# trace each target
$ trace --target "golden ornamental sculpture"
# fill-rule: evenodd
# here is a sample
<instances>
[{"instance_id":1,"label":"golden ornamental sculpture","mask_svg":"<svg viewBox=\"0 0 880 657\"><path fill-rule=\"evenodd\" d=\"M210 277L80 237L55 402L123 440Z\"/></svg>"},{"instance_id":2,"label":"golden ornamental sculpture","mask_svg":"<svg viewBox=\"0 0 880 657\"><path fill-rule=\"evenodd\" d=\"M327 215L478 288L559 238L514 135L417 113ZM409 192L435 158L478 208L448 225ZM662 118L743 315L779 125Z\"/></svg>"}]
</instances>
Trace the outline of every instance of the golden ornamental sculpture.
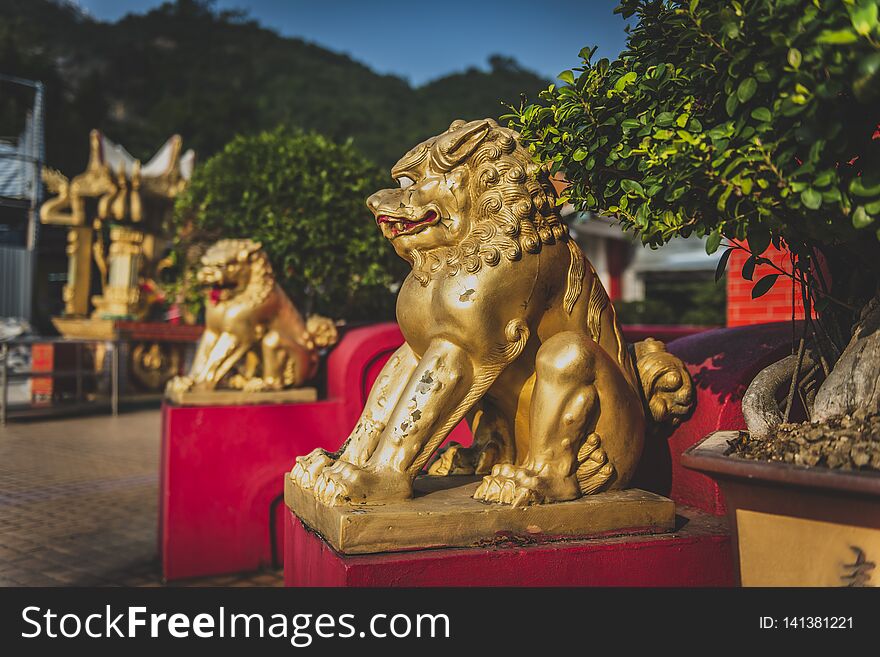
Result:
<instances>
[{"instance_id":1,"label":"golden ornamental sculpture","mask_svg":"<svg viewBox=\"0 0 880 657\"><path fill-rule=\"evenodd\" d=\"M314 388L292 391L313 377L317 369L320 349L336 344L337 329L330 319L316 315L304 318L277 283L267 256L260 243L247 239L223 239L211 246L202 258L197 280L206 289L205 312L205 330L199 342L189 373L168 381L166 393L171 399L180 403L218 403L217 389L234 390L246 394L226 395L224 403L243 403L259 401L302 401L315 399ZM251 393L262 393L257 400Z\"/></svg>"},{"instance_id":2,"label":"golden ornamental sculpture","mask_svg":"<svg viewBox=\"0 0 880 657\"><path fill-rule=\"evenodd\" d=\"M457 424L466 417L475 436L471 447L453 444L430 467L433 475L468 474L484 475L472 493L475 500L519 507L561 502L627 486L640 460L647 423L678 423L693 406L693 386L684 364L655 339L639 343L631 350L625 342L613 306L595 272L561 220L546 169L534 163L513 132L488 119L473 122L455 121L446 132L415 146L391 170L400 188L380 190L366 201L379 227L397 253L413 266L398 295L397 316L405 341L381 371L354 429L335 454L319 449L297 459L287 483L288 506L322 531L331 508L355 504L393 504L412 497L414 481ZM461 532L460 521L448 533ZM585 517L582 508L570 517Z\"/></svg>"},{"instance_id":3,"label":"golden ornamental sculpture","mask_svg":"<svg viewBox=\"0 0 880 657\"><path fill-rule=\"evenodd\" d=\"M145 165L98 131L92 129L89 140L89 158L85 171L71 179L54 170L44 169L42 174L48 190L54 195L41 205L40 216L44 224L67 227L68 279L63 289L64 312L51 320L59 332L68 337L108 340L117 340L127 354L129 382L141 390L161 392L167 380L176 374L192 332L160 322L136 331L120 330L120 322L149 322L160 308L163 297L155 278L162 266L161 255L168 241L164 228L168 223L175 198L187 185L193 170L195 155L191 149L183 153L181 136L173 135ZM93 347L95 368L102 369L107 350L100 344ZM93 283L93 269L99 279ZM96 287L101 293L91 295Z\"/></svg>"},{"instance_id":4,"label":"golden ornamental sculpture","mask_svg":"<svg viewBox=\"0 0 880 657\"><path fill-rule=\"evenodd\" d=\"M94 319L142 319L149 310L140 286L150 280L165 243L162 226L166 223L175 198L185 187L192 173L195 155L191 149L183 154L181 136L173 135L145 166L121 146L112 142L96 130L90 132L90 154L86 170L70 180L57 171L45 169L42 178L53 195L41 207L40 214L42 223L68 227L68 280L63 292L65 306L64 317L55 322L61 333L72 334L79 331L91 336L96 330L79 321L90 316ZM100 276L101 294L90 298L92 267L93 261ZM109 247L104 244L105 231L109 239Z\"/></svg>"}]
</instances>

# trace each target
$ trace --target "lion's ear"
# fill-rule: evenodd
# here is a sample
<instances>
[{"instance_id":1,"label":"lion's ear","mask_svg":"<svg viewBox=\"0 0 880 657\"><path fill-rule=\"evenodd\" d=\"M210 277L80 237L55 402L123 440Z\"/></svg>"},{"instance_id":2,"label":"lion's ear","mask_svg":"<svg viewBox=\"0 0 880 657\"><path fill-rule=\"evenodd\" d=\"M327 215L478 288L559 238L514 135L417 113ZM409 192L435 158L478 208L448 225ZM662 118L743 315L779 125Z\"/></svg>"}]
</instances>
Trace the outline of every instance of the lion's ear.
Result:
<instances>
[{"instance_id":1,"label":"lion's ear","mask_svg":"<svg viewBox=\"0 0 880 657\"><path fill-rule=\"evenodd\" d=\"M449 171L471 154L487 136L491 126L488 120L474 121L444 134L437 139L432 147L432 159L439 169L443 171Z\"/></svg>"}]
</instances>

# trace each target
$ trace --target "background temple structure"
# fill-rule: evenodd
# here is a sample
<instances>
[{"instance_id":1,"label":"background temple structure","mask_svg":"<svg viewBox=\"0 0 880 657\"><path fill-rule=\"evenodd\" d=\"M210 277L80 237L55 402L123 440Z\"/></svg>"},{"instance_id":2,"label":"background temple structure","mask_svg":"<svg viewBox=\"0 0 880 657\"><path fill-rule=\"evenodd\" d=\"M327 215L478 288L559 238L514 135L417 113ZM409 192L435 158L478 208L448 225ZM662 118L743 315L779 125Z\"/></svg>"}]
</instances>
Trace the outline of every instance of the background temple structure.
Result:
<instances>
[{"instance_id":1,"label":"background temple structure","mask_svg":"<svg viewBox=\"0 0 880 657\"><path fill-rule=\"evenodd\" d=\"M44 170L43 177L54 196L42 206L40 214L43 223L68 226L68 281L64 288L64 317L53 321L60 332L66 335L94 334L90 324L74 321L87 317L94 319L144 319L149 309L141 291L141 283L147 278L153 276L167 238L162 232L173 206L173 200L186 185L191 175L195 158L194 150L182 154L182 138L177 135L172 136L145 166L122 148L96 130L90 134L90 153L87 170L70 180L54 170ZM100 294L91 298L93 262L100 275ZM104 233L109 233L109 248L104 247Z\"/></svg>"}]
</instances>

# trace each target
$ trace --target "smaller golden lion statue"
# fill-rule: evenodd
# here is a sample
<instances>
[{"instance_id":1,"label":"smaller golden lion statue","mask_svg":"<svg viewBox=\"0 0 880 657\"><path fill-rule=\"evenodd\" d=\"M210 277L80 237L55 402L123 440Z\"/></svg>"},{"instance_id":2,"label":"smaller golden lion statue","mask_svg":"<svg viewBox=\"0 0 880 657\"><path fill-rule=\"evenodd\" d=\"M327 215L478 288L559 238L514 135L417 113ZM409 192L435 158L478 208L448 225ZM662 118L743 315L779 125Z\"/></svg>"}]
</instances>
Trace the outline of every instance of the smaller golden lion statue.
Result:
<instances>
[{"instance_id":1,"label":"smaller golden lion statue","mask_svg":"<svg viewBox=\"0 0 880 657\"><path fill-rule=\"evenodd\" d=\"M223 387L253 392L277 390L299 386L315 375L319 361L318 351L335 343L338 337L336 327L330 319L313 314L306 321L275 280L270 263L260 243L247 239L223 239L211 246L202 258L197 281L208 289L206 304L206 326L198 346L189 374L173 378L165 389L169 393L212 390Z\"/></svg>"}]
</instances>

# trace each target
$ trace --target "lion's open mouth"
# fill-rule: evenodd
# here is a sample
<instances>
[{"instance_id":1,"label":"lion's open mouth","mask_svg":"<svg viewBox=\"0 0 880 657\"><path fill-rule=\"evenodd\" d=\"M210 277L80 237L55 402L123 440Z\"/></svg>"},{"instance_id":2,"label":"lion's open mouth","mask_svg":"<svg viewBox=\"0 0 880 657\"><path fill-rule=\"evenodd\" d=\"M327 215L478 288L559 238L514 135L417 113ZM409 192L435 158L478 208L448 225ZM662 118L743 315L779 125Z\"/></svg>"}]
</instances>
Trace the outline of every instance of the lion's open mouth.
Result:
<instances>
[{"instance_id":1,"label":"lion's open mouth","mask_svg":"<svg viewBox=\"0 0 880 657\"><path fill-rule=\"evenodd\" d=\"M210 290L209 297L213 305L216 305L224 296L224 292L230 291L236 289L236 284L232 283L215 283L210 286Z\"/></svg>"},{"instance_id":2,"label":"lion's open mouth","mask_svg":"<svg viewBox=\"0 0 880 657\"><path fill-rule=\"evenodd\" d=\"M419 220L413 220L403 217L382 214L377 216L377 223L386 235L392 239L402 235L415 233L427 226L435 224L439 220L439 216L437 212L433 210L428 210Z\"/></svg>"}]
</instances>

